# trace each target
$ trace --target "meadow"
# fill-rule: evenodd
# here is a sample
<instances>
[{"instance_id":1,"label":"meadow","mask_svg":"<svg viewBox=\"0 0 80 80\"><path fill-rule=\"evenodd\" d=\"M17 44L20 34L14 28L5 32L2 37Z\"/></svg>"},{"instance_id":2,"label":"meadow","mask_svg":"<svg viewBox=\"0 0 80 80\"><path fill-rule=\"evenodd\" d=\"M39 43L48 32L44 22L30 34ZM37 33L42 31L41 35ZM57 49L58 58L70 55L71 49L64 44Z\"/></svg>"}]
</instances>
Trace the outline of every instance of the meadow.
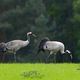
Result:
<instances>
[{"instance_id":1,"label":"meadow","mask_svg":"<svg viewBox=\"0 0 80 80\"><path fill-rule=\"evenodd\" d=\"M51 64L37 63L33 64L29 63L9 63L11 64L7 63L9 64L3 63L1 63L0 66L0 80L79 80L80 78L80 64L74 64L70 63L69 64L67 63L59 64L55 64L49 63Z\"/></svg>"}]
</instances>

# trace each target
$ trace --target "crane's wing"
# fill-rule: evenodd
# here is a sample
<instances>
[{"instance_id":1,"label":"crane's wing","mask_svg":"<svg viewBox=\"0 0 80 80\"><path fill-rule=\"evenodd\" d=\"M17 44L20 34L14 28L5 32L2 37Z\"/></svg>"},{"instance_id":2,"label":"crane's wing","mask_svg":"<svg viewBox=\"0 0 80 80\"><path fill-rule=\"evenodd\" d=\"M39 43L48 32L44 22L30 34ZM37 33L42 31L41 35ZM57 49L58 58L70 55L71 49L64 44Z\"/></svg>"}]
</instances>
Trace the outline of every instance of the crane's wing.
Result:
<instances>
[{"instance_id":1,"label":"crane's wing","mask_svg":"<svg viewBox=\"0 0 80 80\"><path fill-rule=\"evenodd\" d=\"M19 40L12 40L14 41L7 42L6 45L7 49L19 49L20 47L20 43L23 41Z\"/></svg>"},{"instance_id":2,"label":"crane's wing","mask_svg":"<svg viewBox=\"0 0 80 80\"><path fill-rule=\"evenodd\" d=\"M13 50L17 51L18 50L22 47L24 47L28 45L29 43L29 41L16 40L11 41L6 43L6 48L9 50Z\"/></svg>"}]
</instances>

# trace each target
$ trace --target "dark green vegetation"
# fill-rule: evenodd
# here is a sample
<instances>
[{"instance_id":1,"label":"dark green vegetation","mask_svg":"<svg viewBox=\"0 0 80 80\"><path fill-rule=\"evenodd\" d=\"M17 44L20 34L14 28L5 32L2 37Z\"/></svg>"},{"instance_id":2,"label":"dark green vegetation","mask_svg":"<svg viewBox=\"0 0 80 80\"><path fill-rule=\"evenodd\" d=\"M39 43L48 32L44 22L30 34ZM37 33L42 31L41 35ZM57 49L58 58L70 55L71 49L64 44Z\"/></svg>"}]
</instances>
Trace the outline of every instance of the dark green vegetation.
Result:
<instances>
[{"instance_id":1,"label":"dark green vegetation","mask_svg":"<svg viewBox=\"0 0 80 80\"><path fill-rule=\"evenodd\" d=\"M26 47L17 53L17 58L19 62L32 62L39 61L39 59L42 60L43 63L45 58L46 58L47 54L43 54L41 53L36 59L35 53L36 55L37 50L37 47L41 39L46 36L50 38L50 40L54 40L61 41L66 45L66 49L68 49L72 52L73 56L73 62L80 62L80 0L0 0L0 42L6 42L15 39L19 39L26 40L26 34L28 31L32 31L34 33L38 36L35 40L32 36L30 45ZM69 59L68 55L64 55L63 60L64 61L69 61ZM58 56L57 58L58 62L62 62L61 59L61 55L56 55ZM8 55L9 56L5 55L8 56L4 59L7 61L10 61L7 59L12 59L12 57ZM52 58L51 59L52 61Z\"/></svg>"}]
</instances>

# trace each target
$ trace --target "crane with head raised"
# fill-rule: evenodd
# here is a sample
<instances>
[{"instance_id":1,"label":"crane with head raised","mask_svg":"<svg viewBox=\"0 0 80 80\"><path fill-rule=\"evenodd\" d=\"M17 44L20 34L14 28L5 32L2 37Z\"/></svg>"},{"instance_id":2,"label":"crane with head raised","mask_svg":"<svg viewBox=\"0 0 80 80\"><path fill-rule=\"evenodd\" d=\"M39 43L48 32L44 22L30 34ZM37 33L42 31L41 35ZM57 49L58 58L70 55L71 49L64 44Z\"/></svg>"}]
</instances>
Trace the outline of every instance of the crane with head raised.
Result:
<instances>
[{"instance_id":1,"label":"crane with head raised","mask_svg":"<svg viewBox=\"0 0 80 80\"><path fill-rule=\"evenodd\" d=\"M13 53L14 54L14 58L16 63L16 53L20 49L28 45L30 43L30 35L32 35L33 36L36 37L36 35L31 32L29 32L27 33L27 40L26 41L23 41L23 40L13 40L6 43L1 43L1 46L0 46L2 51L4 52L4 55L5 53ZM5 59L3 58L3 59ZM4 56L3 56L4 57Z\"/></svg>"}]
</instances>

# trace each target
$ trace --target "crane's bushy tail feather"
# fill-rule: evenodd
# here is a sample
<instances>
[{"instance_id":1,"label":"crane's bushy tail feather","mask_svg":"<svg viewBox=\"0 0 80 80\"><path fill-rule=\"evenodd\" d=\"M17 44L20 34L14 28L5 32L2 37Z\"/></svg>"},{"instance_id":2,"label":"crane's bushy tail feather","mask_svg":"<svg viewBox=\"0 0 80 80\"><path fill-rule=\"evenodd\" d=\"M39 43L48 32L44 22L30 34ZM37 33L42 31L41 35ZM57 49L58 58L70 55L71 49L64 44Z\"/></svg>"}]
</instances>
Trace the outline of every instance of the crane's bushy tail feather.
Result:
<instances>
[{"instance_id":1,"label":"crane's bushy tail feather","mask_svg":"<svg viewBox=\"0 0 80 80\"><path fill-rule=\"evenodd\" d=\"M38 55L40 51L43 51L44 53L45 49L44 51L43 47L48 40L49 42L49 38L46 37L40 41L38 48L37 55Z\"/></svg>"},{"instance_id":2,"label":"crane's bushy tail feather","mask_svg":"<svg viewBox=\"0 0 80 80\"><path fill-rule=\"evenodd\" d=\"M1 42L0 45L0 52L5 52L7 50L6 46L4 42Z\"/></svg>"}]
</instances>

